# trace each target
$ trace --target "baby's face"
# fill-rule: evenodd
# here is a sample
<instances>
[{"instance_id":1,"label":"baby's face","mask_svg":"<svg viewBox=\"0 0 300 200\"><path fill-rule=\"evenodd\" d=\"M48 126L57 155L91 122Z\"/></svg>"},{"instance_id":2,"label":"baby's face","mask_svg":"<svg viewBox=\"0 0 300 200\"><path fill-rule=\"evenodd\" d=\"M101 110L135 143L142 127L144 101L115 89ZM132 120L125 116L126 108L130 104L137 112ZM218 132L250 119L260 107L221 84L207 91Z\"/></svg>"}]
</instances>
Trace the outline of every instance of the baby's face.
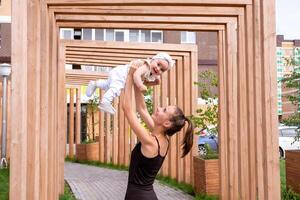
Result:
<instances>
[{"instance_id":1,"label":"baby's face","mask_svg":"<svg viewBox=\"0 0 300 200\"><path fill-rule=\"evenodd\" d=\"M168 70L168 62L166 60L162 59L155 59L150 62L150 69L152 74L155 75L160 75L164 72Z\"/></svg>"}]
</instances>

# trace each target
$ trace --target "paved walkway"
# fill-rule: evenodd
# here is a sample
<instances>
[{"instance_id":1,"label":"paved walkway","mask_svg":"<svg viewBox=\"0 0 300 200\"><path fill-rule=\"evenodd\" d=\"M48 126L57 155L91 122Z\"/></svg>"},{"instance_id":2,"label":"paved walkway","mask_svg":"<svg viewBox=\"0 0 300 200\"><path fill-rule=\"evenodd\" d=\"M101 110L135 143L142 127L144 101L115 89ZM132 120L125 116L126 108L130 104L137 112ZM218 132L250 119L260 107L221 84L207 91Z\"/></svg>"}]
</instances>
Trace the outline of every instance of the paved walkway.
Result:
<instances>
[{"instance_id":1,"label":"paved walkway","mask_svg":"<svg viewBox=\"0 0 300 200\"><path fill-rule=\"evenodd\" d=\"M74 163L65 162L65 179L69 184L76 198L82 200L124 200L125 193L127 184L128 172L126 171L121 171L102 168ZM157 195L159 200L193 200L192 196L186 194L180 191L161 184L156 181L154 184L154 189Z\"/></svg>"}]
</instances>

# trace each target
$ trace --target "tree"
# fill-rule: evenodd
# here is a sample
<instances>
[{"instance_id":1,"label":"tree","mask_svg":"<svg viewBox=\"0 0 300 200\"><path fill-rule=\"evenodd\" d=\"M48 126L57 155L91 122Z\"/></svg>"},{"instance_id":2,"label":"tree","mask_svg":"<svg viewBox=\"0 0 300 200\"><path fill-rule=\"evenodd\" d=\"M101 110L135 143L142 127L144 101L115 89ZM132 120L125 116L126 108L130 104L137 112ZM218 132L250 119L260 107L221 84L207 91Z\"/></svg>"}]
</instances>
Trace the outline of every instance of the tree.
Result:
<instances>
[{"instance_id":1,"label":"tree","mask_svg":"<svg viewBox=\"0 0 300 200\"><path fill-rule=\"evenodd\" d=\"M217 134L218 118L218 97L216 93L215 95L212 91L218 87L218 81L217 74L214 72L210 70L205 70L207 71L200 72L199 75L199 81L194 83L199 87L199 91L201 99L205 101L205 108L200 108L196 110L197 115L193 115L192 114L191 119L196 127L200 130L196 131L199 133L204 130L206 129L215 134Z\"/></svg>"}]
</instances>

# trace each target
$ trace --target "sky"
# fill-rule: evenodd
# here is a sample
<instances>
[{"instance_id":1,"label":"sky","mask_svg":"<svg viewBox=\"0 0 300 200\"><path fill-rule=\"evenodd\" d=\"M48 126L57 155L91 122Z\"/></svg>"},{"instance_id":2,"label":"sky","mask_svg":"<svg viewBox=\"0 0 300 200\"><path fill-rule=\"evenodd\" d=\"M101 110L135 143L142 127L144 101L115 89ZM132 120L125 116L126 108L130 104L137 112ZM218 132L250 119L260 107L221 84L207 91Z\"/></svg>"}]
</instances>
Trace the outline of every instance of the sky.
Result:
<instances>
[{"instance_id":1,"label":"sky","mask_svg":"<svg viewBox=\"0 0 300 200\"><path fill-rule=\"evenodd\" d=\"M300 0L276 0L276 34L284 35L284 38L289 40L300 39Z\"/></svg>"}]
</instances>

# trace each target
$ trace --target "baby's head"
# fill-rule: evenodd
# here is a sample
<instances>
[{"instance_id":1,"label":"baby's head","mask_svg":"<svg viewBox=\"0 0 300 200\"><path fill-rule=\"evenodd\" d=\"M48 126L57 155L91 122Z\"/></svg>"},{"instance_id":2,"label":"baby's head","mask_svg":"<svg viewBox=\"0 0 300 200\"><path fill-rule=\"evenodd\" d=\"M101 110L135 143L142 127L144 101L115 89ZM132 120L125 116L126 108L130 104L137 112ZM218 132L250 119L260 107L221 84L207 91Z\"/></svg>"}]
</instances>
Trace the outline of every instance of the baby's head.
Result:
<instances>
[{"instance_id":1,"label":"baby's head","mask_svg":"<svg viewBox=\"0 0 300 200\"><path fill-rule=\"evenodd\" d=\"M159 53L152 57L150 63L150 67L151 73L155 75L159 75L164 72L168 70L172 67L173 67L175 63L171 56L168 54L164 52L159 52Z\"/></svg>"}]
</instances>

